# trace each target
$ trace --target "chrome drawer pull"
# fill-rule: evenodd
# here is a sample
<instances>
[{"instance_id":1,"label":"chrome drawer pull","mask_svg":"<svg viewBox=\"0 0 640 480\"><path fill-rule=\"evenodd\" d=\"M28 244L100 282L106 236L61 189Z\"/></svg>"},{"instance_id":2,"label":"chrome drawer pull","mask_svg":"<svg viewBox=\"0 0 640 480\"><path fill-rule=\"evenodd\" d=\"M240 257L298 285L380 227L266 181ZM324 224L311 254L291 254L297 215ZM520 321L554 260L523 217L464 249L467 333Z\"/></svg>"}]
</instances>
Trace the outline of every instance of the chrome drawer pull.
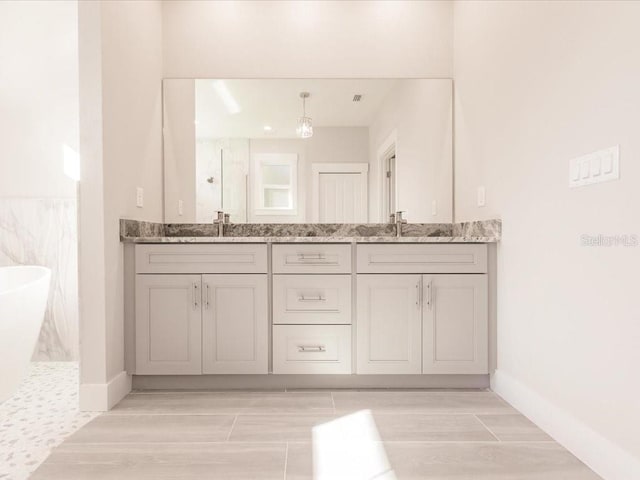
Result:
<instances>
[{"instance_id":1,"label":"chrome drawer pull","mask_svg":"<svg viewBox=\"0 0 640 480\"><path fill-rule=\"evenodd\" d=\"M303 295L298 297L298 301L303 302L325 302L326 298L322 296L312 297L306 297Z\"/></svg>"},{"instance_id":2,"label":"chrome drawer pull","mask_svg":"<svg viewBox=\"0 0 640 480\"><path fill-rule=\"evenodd\" d=\"M300 260L320 260L324 261L326 259L325 255L321 253L315 254L307 254L302 253L298 254Z\"/></svg>"},{"instance_id":3,"label":"chrome drawer pull","mask_svg":"<svg viewBox=\"0 0 640 480\"><path fill-rule=\"evenodd\" d=\"M302 353L312 353L325 352L327 348L323 345L299 345L298 347L298 351Z\"/></svg>"}]
</instances>

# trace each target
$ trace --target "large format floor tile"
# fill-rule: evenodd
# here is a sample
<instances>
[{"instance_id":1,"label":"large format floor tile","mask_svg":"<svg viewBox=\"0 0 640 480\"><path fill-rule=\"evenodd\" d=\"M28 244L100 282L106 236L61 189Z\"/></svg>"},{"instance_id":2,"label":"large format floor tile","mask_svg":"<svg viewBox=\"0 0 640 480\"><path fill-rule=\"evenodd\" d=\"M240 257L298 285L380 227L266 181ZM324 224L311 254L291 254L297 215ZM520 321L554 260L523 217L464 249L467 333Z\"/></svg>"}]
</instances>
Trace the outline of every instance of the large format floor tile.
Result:
<instances>
[{"instance_id":1,"label":"large format floor tile","mask_svg":"<svg viewBox=\"0 0 640 480\"><path fill-rule=\"evenodd\" d=\"M375 413L379 412L416 413L434 414L449 413L490 414L516 413L518 412L492 392L441 392L419 391L408 391L404 392L334 392L333 395L336 411L341 414L364 409L370 409Z\"/></svg>"},{"instance_id":2,"label":"large format floor tile","mask_svg":"<svg viewBox=\"0 0 640 480\"><path fill-rule=\"evenodd\" d=\"M297 393L271 392L252 393L248 392L204 392L200 393L144 393L130 394L113 409L110 414L147 414L151 413L174 414L229 414L252 413L333 413L333 404L330 392Z\"/></svg>"},{"instance_id":3,"label":"large format floor tile","mask_svg":"<svg viewBox=\"0 0 640 480\"><path fill-rule=\"evenodd\" d=\"M496 437L473 415L375 414L373 417L381 439L387 441L497 441ZM342 416L338 415L238 415L229 439L230 441L291 442L312 442L312 427L335 420L339 420Z\"/></svg>"},{"instance_id":4,"label":"large format floor tile","mask_svg":"<svg viewBox=\"0 0 640 480\"><path fill-rule=\"evenodd\" d=\"M229 439L231 442L238 441L283 442L312 442L312 427L334 420L335 415L239 415L235 423Z\"/></svg>"},{"instance_id":5,"label":"large format floor tile","mask_svg":"<svg viewBox=\"0 0 640 480\"><path fill-rule=\"evenodd\" d=\"M448 442L473 441L497 441L496 437L473 415L458 415L454 414L446 415L402 414L375 414L374 418L382 441L444 441Z\"/></svg>"},{"instance_id":6,"label":"large format floor tile","mask_svg":"<svg viewBox=\"0 0 640 480\"><path fill-rule=\"evenodd\" d=\"M501 441L553 441L550 437L524 416L519 414L513 415L478 415L479 420Z\"/></svg>"},{"instance_id":7,"label":"large format floor tile","mask_svg":"<svg viewBox=\"0 0 640 480\"><path fill-rule=\"evenodd\" d=\"M485 480L589 480L599 478L583 464L496 395L488 391L410 391L191 392L139 393L129 395L113 411L98 418L71 437L42 465L33 478L54 480L149 479L312 479L314 469L314 449L321 455L315 460L329 469L354 473L366 467L380 470L376 479ZM315 437L312 430L321 425Z\"/></svg>"},{"instance_id":8,"label":"large format floor tile","mask_svg":"<svg viewBox=\"0 0 640 480\"><path fill-rule=\"evenodd\" d=\"M41 466L31 478L35 480L108 480L185 479L283 479L286 454L286 444L260 444L197 443L195 444L173 444L63 445L53 453L46 463Z\"/></svg>"},{"instance_id":9,"label":"large format floor tile","mask_svg":"<svg viewBox=\"0 0 640 480\"><path fill-rule=\"evenodd\" d=\"M392 443L385 443L387 455L399 480L419 479L440 480L588 480L600 478L562 447L554 443L450 443L446 444L430 443Z\"/></svg>"},{"instance_id":10,"label":"large format floor tile","mask_svg":"<svg viewBox=\"0 0 640 480\"><path fill-rule=\"evenodd\" d=\"M204 416L176 415L104 415L95 419L68 439L65 443L101 443L140 442L208 442L225 441L228 437L235 417L231 415L208 415Z\"/></svg>"}]
</instances>

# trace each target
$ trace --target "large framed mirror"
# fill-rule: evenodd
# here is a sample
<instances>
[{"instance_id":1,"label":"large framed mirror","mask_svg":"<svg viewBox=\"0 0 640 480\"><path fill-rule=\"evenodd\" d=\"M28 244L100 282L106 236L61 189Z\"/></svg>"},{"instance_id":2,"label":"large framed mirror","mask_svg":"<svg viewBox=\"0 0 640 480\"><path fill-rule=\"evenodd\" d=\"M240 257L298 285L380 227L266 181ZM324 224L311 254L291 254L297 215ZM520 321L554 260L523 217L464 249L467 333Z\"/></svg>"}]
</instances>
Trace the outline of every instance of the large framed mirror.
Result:
<instances>
[{"instance_id":1,"label":"large framed mirror","mask_svg":"<svg viewBox=\"0 0 640 480\"><path fill-rule=\"evenodd\" d=\"M404 211L409 223L439 223L452 221L452 81L448 79L164 79L163 83L164 135L165 222L170 223L211 223L220 209L229 214L232 223L385 223L392 212Z\"/></svg>"}]
</instances>

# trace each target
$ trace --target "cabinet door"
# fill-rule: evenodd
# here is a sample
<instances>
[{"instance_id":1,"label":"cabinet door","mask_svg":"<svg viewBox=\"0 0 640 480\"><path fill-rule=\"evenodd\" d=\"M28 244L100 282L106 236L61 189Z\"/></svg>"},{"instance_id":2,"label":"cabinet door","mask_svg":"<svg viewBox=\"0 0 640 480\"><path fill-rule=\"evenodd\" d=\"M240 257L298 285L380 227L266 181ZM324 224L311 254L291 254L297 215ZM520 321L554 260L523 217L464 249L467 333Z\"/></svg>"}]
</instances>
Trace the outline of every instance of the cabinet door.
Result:
<instances>
[{"instance_id":1,"label":"cabinet door","mask_svg":"<svg viewBox=\"0 0 640 480\"><path fill-rule=\"evenodd\" d=\"M421 374L421 275L357 275L357 374Z\"/></svg>"},{"instance_id":2,"label":"cabinet door","mask_svg":"<svg viewBox=\"0 0 640 480\"><path fill-rule=\"evenodd\" d=\"M471 275L425 275L423 279L424 300L423 317L423 374L488 374L488 296L487 275Z\"/></svg>"},{"instance_id":3,"label":"cabinet door","mask_svg":"<svg viewBox=\"0 0 640 480\"><path fill-rule=\"evenodd\" d=\"M201 374L201 286L200 275L136 275L136 374Z\"/></svg>"},{"instance_id":4,"label":"cabinet door","mask_svg":"<svg viewBox=\"0 0 640 480\"><path fill-rule=\"evenodd\" d=\"M239 374L268 373L268 322L267 275L238 275L223 274L219 275L203 275L203 374Z\"/></svg>"}]
</instances>

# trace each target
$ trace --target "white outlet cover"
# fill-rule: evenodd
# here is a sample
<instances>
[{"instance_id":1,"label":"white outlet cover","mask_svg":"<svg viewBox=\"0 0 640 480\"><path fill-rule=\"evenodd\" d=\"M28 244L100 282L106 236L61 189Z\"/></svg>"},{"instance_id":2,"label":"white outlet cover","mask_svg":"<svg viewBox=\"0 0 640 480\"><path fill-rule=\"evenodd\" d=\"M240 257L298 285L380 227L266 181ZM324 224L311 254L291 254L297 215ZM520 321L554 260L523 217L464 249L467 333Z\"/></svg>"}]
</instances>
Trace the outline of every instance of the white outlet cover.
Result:
<instances>
[{"instance_id":1,"label":"white outlet cover","mask_svg":"<svg viewBox=\"0 0 640 480\"><path fill-rule=\"evenodd\" d=\"M484 186L479 186L477 189L477 206L480 207L484 207L486 204L486 190Z\"/></svg>"},{"instance_id":2,"label":"white outlet cover","mask_svg":"<svg viewBox=\"0 0 640 480\"><path fill-rule=\"evenodd\" d=\"M144 189L141 187L137 187L136 192L136 205L138 208L142 208L144 204Z\"/></svg>"},{"instance_id":3,"label":"white outlet cover","mask_svg":"<svg viewBox=\"0 0 640 480\"><path fill-rule=\"evenodd\" d=\"M432 216L436 216L437 214L437 200L432 200L432 207L431 212Z\"/></svg>"}]
</instances>

